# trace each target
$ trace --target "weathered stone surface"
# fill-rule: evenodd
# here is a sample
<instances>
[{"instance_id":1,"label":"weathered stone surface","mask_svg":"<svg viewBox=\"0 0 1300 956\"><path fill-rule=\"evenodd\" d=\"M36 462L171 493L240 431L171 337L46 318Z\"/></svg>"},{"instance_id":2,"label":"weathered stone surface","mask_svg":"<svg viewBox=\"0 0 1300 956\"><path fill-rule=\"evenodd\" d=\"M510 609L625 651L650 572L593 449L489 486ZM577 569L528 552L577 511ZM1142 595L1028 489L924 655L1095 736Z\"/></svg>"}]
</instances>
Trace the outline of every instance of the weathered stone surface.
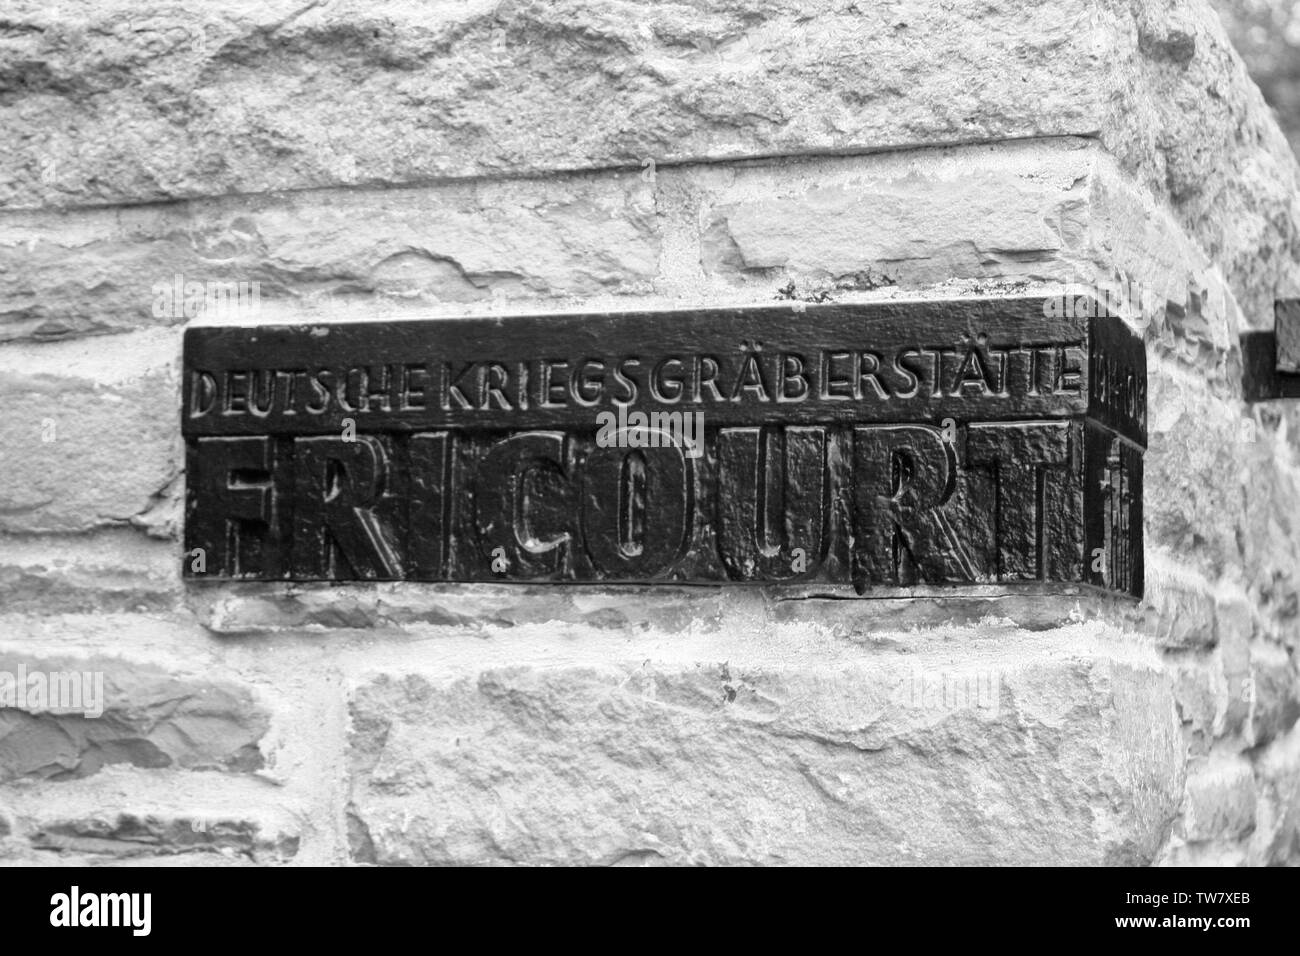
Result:
<instances>
[{"instance_id":1,"label":"weathered stone surface","mask_svg":"<svg viewBox=\"0 0 1300 956\"><path fill-rule=\"evenodd\" d=\"M1255 629L1254 617L1251 607L1240 595L1222 598L1218 601L1215 613L1220 625L1221 642L1218 651L1219 668L1224 682L1221 735L1230 738L1248 731L1247 723L1256 693L1251 669L1250 648Z\"/></svg>"},{"instance_id":2,"label":"weathered stone surface","mask_svg":"<svg viewBox=\"0 0 1300 956\"><path fill-rule=\"evenodd\" d=\"M1182 787L1180 741L1168 686L1157 671L1100 658L1058 658L985 666L899 659L822 670L736 664L514 667L450 679L411 674L378 676L356 688L352 701L350 828L354 858L364 862L797 863L1143 862L1152 858L1174 818Z\"/></svg>"},{"instance_id":3,"label":"weathered stone surface","mask_svg":"<svg viewBox=\"0 0 1300 956\"><path fill-rule=\"evenodd\" d=\"M1300 632L1297 628L1297 596L1300 592L1300 511L1295 507L1300 498L1300 472L1296 452L1288 445L1275 440L1242 446L1241 464L1248 469L1249 478L1243 496L1244 516L1239 539L1241 554L1237 572L1256 589L1259 609L1282 639L1295 649ZM1283 429L1276 433L1260 432L1262 438L1286 435ZM1209 472L1206 481L1213 480L1218 472Z\"/></svg>"},{"instance_id":4,"label":"weathered stone surface","mask_svg":"<svg viewBox=\"0 0 1300 956\"><path fill-rule=\"evenodd\" d=\"M1294 728L1286 735L1261 753L1256 763L1258 795L1254 841L1258 848L1259 862L1271 865L1293 865L1293 861L1300 857L1300 732Z\"/></svg>"},{"instance_id":5,"label":"weathered stone surface","mask_svg":"<svg viewBox=\"0 0 1300 956\"><path fill-rule=\"evenodd\" d=\"M1271 326L1272 296L1295 285L1300 215L1296 159L1213 11L1204 3L1180 5L1160 0L1127 5L1138 43L1125 38L1115 49L1115 96L1110 100L1115 131L1102 137L1124 167L1141 169L1146 182L1156 193L1167 196L1180 222L1228 277L1247 322L1257 327Z\"/></svg>"},{"instance_id":6,"label":"weathered stone surface","mask_svg":"<svg viewBox=\"0 0 1300 956\"><path fill-rule=\"evenodd\" d=\"M850 164L840 160L790 163L731 177L704 213L707 218L702 237L702 263L706 273L763 279L778 275L837 288L924 287L945 281L974 278L1069 277L1080 253L1089 216L1088 193L1097 151L1094 143L1069 140L1049 143L1005 144L996 149L944 150L871 157Z\"/></svg>"},{"instance_id":7,"label":"weathered stone surface","mask_svg":"<svg viewBox=\"0 0 1300 956\"><path fill-rule=\"evenodd\" d=\"M677 161L1096 132L1106 123L1108 83L1098 73L1107 41L1135 31L1131 23L1099 22L1095 3L1059 2L1029 10L1013 3L963 3L942 12L921 2L844 9L831 2L761 4L735 0L696 6L576 1L557 4L506 1L436 7L398 1L377 7L354 2L304 9L287 2L191 11L117 3L65 3L54 16L36 3L18 5L0 76L23 96L7 104L5 122L20 146L5 172L7 204L247 192L353 182L408 182L435 177ZM935 49L949 51L945 70L934 70Z\"/></svg>"},{"instance_id":8,"label":"weathered stone surface","mask_svg":"<svg viewBox=\"0 0 1300 956\"><path fill-rule=\"evenodd\" d=\"M93 342L71 342L50 346L12 346L0 354L0 398L7 411L0 419L0 445L7 453L0 458L0 532L79 532L103 527L132 525L170 535L170 519L156 513L175 499L183 454L177 422L179 405L178 340L172 333L148 332Z\"/></svg>"},{"instance_id":9,"label":"weathered stone surface","mask_svg":"<svg viewBox=\"0 0 1300 956\"><path fill-rule=\"evenodd\" d=\"M1255 825L1256 790L1251 766L1245 760L1197 762L1189 772L1187 783L1187 807L1185 823L1185 837L1190 841L1220 840L1231 841L1251 833Z\"/></svg>"},{"instance_id":10,"label":"weathered stone surface","mask_svg":"<svg viewBox=\"0 0 1300 956\"><path fill-rule=\"evenodd\" d=\"M0 216L0 340L122 330L145 325L174 325L196 317L181 301L155 295L155 285L170 290L179 282L244 283L249 305L234 315L249 321L278 304L320 314L359 304L396 315L439 304L464 305L528 297L539 299L646 291L655 275L659 256L650 185L629 174L596 178L573 176L544 181L482 182L392 191L331 191L284 195L276 201L244 197L107 211L9 213Z\"/></svg>"},{"instance_id":11,"label":"weathered stone surface","mask_svg":"<svg viewBox=\"0 0 1300 956\"><path fill-rule=\"evenodd\" d=\"M649 181L632 172L448 183L393 191L331 191L205 200L113 210L25 211L0 214L0 339L47 338L184 322L184 310L160 308L154 285L240 283L257 293L255 308L233 317L279 321L412 316L434 309L460 314L500 310L548 311L583 300L589 308L677 307L750 298L890 297L918 290L1019 293L1054 281L1107 282L1134 293L1153 352L1182 348L1220 386L1237 387L1241 371L1227 368L1241 318L1225 281L1159 203L1129 181L1094 140L1068 138L927 151L765 161L738 167L702 164L662 169Z\"/></svg>"},{"instance_id":12,"label":"weathered stone surface","mask_svg":"<svg viewBox=\"0 0 1300 956\"><path fill-rule=\"evenodd\" d=\"M1205 579L1170 566L1166 559L1148 562L1142 608L1145 613L1149 632L1164 646L1172 649L1205 648L1213 646L1217 640L1215 603Z\"/></svg>"},{"instance_id":13,"label":"weathered stone surface","mask_svg":"<svg viewBox=\"0 0 1300 956\"><path fill-rule=\"evenodd\" d=\"M1170 655L1165 662L1174 676L1173 692L1188 749L1189 756L1203 756L1208 753L1216 737L1216 728L1224 703L1224 687L1211 658L1201 655Z\"/></svg>"},{"instance_id":14,"label":"weathered stone surface","mask_svg":"<svg viewBox=\"0 0 1300 956\"><path fill-rule=\"evenodd\" d=\"M1300 611L1300 412L1239 405L1238 331L1271 323L1273 297L1300 294L1296 165L1205 7L1144 0L858 4L724 0L691 6L595 0L418 5L414 3L181 7L64 0L59 11L26 0L10 6L0 47L0 392L7 405L0 431L0 609L27 623L43 667L103 667L111 698L103 719L0 709L0 864L376 862L1293 862L1300 857L1300 705L1295 668ZM257 281L266 316L443 312L716 304L778 296L894 297L939 284L997 292L1070 278L1134 280L1154 299L1142 317L1151 363L1147 602L1136 607L975 594L893 602L842 601L821 594L365 588L195 589L176 601L176 337L131 329L186 320L154 311L153 285L179 276L204 282ZM926 702L926 675L975 677L976 705ZM187 652L226 678L170 675ZM1110 621L1124 638L1104 645L1079 618ZM979 704L979 678L997 674L997 710ZM250 687L274 687L275 732L264 709ZM13 341L112 332L91 344ZM778 629L821 634L817 641L780 643ZM284 798L294 823L267 812Z\"/></svg>"},{"instance_id":15,"label":"weathered stone surface","mask_svg":"<svg viewBox=\"0 0 1300 956\"><path fill-rule=\"evenodd\" d=\"M425 626L484 630L507 629L539 623L563 622L609 630L646 627L683 628L697 620L717 624L729 609L755 606L754 595L727 595L719 588L703 594L697 589L625 589L597 594L579 593L576 589L521 585L507 586L476 584L414 589L398 584L325 586L260 584L251 583L239 588L198 588L187 595L189 605L204 626L219 634L326 632L343 628L369 630Z\"/></svg>"},{"instance_id":16,"label":"weathered stone surface","mask_svg":"<svg viewBox=\"0 0 1300 956\"><path fill-rule=\"evenodd\" d=\"M927 151L766 161L742 166L700 164L661 170L649 182L630 172L438 185L394 191L314 192L255 198L237 197L113 210L11 212L0 217L9 241L0 245L0 331L0 339L49 338L184 321L183 310L160 308L152 289L183 281L257 289L256 307L232 317L287 322L410 316L428 312L550 311L582 300L587 308L657 308L785 298L881 298L912 293L1021 293L1062 281L1105 282L1132 294L1154 353L1183 347L1216 385L1236 388L1241 371L1227 368L1241 320L1223 279L1159 204L1127 180L1095 141L1069 138Z\"/></svg>"},{"instance_id":17,"label":"weathered stone surface","mask_svg":"<svg viewBox=\"0 0 1300 956\"><path fill-rule=\"evenodd\" d=\"M171 543L142 536L132 529L110 529L78 535L0 536L0 604L6 614L67 614L168 611L178 603L182 590L174 572L178 557Z\"/></svg>"},{"instance_id":18,"label":"weathered stone surface","mask_svg":"<svg viewBox=\"0 0 1300 956\"><path fill-rule=\"evenodd\" d=\"M302 803L288 797L264 774L220 774L186 771L176 767L151 769L119 764L77 781L24 779L7 783L0 791L11 828L7 839L0 839L0 865L100 866L273 865L299 861L304 832Z\"/></svg>"},{"instance_id":19,"label":"weathered stone surface","mask_svg":"<svg viewBox=\"0 0 1300 956\"><path fill-rule=\"evenodd\" d=\"M269 728L269 718L247 688L228 682L179 678L156 666L100 656L80 658L39 658L8 651L0 652L0 672L10 675L79 673L102 676L102 714L90 717L88 707L77 713L51 710L48 701L0 709L0 782L23 778L65 780L89 776L107 765L122 764L153 768L177 768L247 772L260 768L265 760L258 744Z\"/></svg>"},{"instance_id":20,"label":"weathered stone surface","mask_svg":"<svg viewBox=\"0 0 1300 956\"><path fill-rule=\"evenodd\" d=\"M23 845L16 845L6 851L0 851L0 867L12 868L25 867L60 868L161 868L198 866L227 868L250 867L262 865L245 856L216 853L198 855L190 853L173 854L143 854L135 856L112 856L88 854L78 854L36 849Z\"/></svg>"},{"instance_id":21,"label":"weathered stone surface","mask_svg":"<svg viewBox=\"0 0 1300 956\"><path fill-rule=\"evenodd\" d=\"M941 9L917 0L882 7L722 0L702 7L578 0L553 5L511 0L434 8L399 1L376 7L356 1L304 8L289 2L196 11L84 0L53 9L33 1L18 4L0 61L1 118L15 146L0 170L0 204L12 206L122 202L353 184L409 184L442 177L659 164L1077 135L1098 138L1138 178L1172 201L1180 219L1224 268L1252 322L1263 322L1266 291L1296 280L1296 161L1212 11L1202 3L1172 9L1162 0L1059 0L1043 5L967 0Z\"/></svg>"},{"instance_id":22,"label":"weathered stone surface","mask_svg":"<svg viewBox=\"0 0 1300 956\"><path fill-rule=\"evenodd\" d=\"M499 308L554 310L557 302L615 300L624 307L736 302L737 282L762 301L792 281L821 292L905 291L966 278L1015 292L1025 281L1090 277L1111 224L1110 210L1091 208L1098 179L1114 174L1094 141L1068 139L927 152L800 160L722 169L707 164L662 170L650 182L631 172L493 182L451 183L393 191L324 191L255 198L237 197L111 210L9 212L0 216L6 241L0 247L0 340L64 336L184 322L184 310L161 308L152 288L184 282L239 284L257 292L256 307L233 317L284 321L413 315L434 307L464 312ZM1125 222L1109 240L1140 250L1167 249L1172 239ZM890 242L863 241L876 224ZM953 214L953 203L968 211L964 221ZM1165 294L1181 302L1178 282ZM1193 253L1179 249L1181 269Z\"/></svg>"},{"instance_id":23,"label":"weathered stone surface","mask_svg":"<svg viewBox=\"0 0 1300 956\"><path fill-rule=\"evenodd\" d=\"M1224 392L1240 388L1240 369L1232 366L1242 316L1223 274L1176 222L1168 206L1134 183L1095 140L1065 138L935 150L918 150L850 157L774 160L744 167L688 166L661 174L656 200L664 210L674 209L672 185L679 179L688 187L675 203L702 223L699 258L706 277L741 290L790 285L790 298L820 299L873 289L886 295L943 286L975 292L1024 289L1036 283L1070 283L1104 289L1134 311L1132 321L1146 336L1151 353L1197 366L1198 378Z\"/></svg>"},{"instance_id":24,"label":"weathered stone surface","mask_svg":"<svg viewBox=\"0 0 1300 956\"><path fill-rule=\"evenodd\" d=\"M1251 683L1248 698L1250 705L1251 736L1254 746L1263 745L1286 733L1300 718L1300 678L1291 655L1284 649L1270 642L1258 641L1251 648Z\"/></svg>"},{"instance_id":25,"label":"weathered stone surface","mask_svg":"<svg viewBox=\"0 0 1300 956\"><path fill-rule=\"evenodd\" d=\"M490 633L538 624L571 625L605 632L728 628L738 618L794 624L811 620L845 638L864 639L906 628L980 624L991 619L1011 621L1028 630L1042 631L1079 622L1081 589L1067 587L1056 593L1031 593L1002 587L971 588L959 595L941 586L919 591L916 597L858 599L851 587L698 588L661 585L598 590L530 585L465 584L448 587L412 589L401 583L359 584L275 584L248 582L235 587L198 587L185 590L185 604L204 627L219 635L281 634L291 636L349 629L372 631L441 629ZM1092 617L1119 627L1134 626L1140 619L1130 600L1088 595ZM1163 624L1151 613L1148 627L1158 630Z\"/></svg>"},{"instance_id":26,"label":"weathered stone surface","mask_svg":"<svg viewBox=\"0 0 1300 956\"><path fill-rule=\"evenodd\" d=\"M29 842L33 850L53 850L63 854L78 854L91 857L134 858L145 856L189 854L230 858L244 857L255 863L270 864L287 861L296 855L299 843L297 836L263 833L255 821L235 819L214 820L161 818L152 815L119 815L57 820L45 823L30 835Z\"/></svg>"},{"instance_id":27,"label":"weathered stone surface","mask_svg":"<svg viewBox=\"0 0 1300 956\"><path fill-rule=\"evenodd\" d=\"M1254 496L1256 485L1266 490L1273 477L1265 462L1273 456L1269 436L1243 428L1242 417L1232 400L1214 394L1204 383L1164 363L1158 363L1148 378L1149 446L1144 462L1145 499L1144 506L1148 548L1165 548L1185 567L1199 571L1212 581L1241 562L1251 532L1261 528L1267 519L1245 514L1246 502Z\"/></svg>"}]
</instances>

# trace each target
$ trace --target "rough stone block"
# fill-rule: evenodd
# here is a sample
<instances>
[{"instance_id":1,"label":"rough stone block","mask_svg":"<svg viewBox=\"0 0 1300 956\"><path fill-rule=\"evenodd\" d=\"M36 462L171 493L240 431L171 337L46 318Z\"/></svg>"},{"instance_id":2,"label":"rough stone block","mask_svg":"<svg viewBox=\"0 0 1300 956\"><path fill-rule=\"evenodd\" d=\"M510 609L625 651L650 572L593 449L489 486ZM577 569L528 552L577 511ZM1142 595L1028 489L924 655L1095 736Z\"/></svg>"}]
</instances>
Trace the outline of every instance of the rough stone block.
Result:
<instances>
[{"instance_id":1,"label":"rough stone block","mask_svg":"<svg viewBox=\"0 0 1300 956\"><path fill-rule=\"evenodd\" d=\"M1216 608L1217 619L1221 622L1222 641L1219 650L1219 661L1225 687L1223 714L1222 735L1228 737L1247 731L1247 724L1255 695L1254 680L1251 670L1250 643L1254 628L1252 608L1239 594L1220 598Z\"/></svg>"},{"instance_id":2,"label":"rough stone block","mask_svg":"<svg viewBox=\"0 0 1300 956\"><path fill-rule=\"evenodd\" d=\"M1246 697L1249 704L1251 736L1254 746L1261 746L1285 734L1300 718L1300 677L1292 657L1283 647L1264 641L1257 641L1250 649L1251 682Z\"/></svg>"},{"instance_id":3,"label":"rough stone block","mask_svg":"<svg viewBox=\"0 0 1300 956\"><path fill-rule=\"evenodd\" d=\"M21 77L22 95L10 98L0 116L14 146L0 167L0 206L83 205L335 186L415 184L444 178L619 167L646 173L671 164L1073 136L1098 138L1128 172L1164 199L1224 271L1252 323L1271 322L1271 289L1295 281L1295 266L1277 252L1295 248L1300 209L1295 158L1210 7L1200 3L1171 12L1161 0L1057 0L1031 8L1010 0L963 0L940 9L920 0L875 7L816 0L795 6L728 0L688 7L592 0L425 6L396 2L377 7L355 0L301 9L288 2L197 10L74 0L58 7L22 2L11 14L11 38L0 52L0 77Z\"/></svg>"},{"instance_id":4,"label":"rough stone block","mask_svg":"<svg viewBox=\"0 0 1300 956\"><path fill-rule=\"evenodd\" d=\"M942 661L873 663L819 669L738 664L512 667L453 678L387 673L359 685L352 698L350 827L355 860L382 863L800 863L1145 862L1152 858L1175 814L1182 790L1180 744L1169 686L1154 670L1099 658L1059 658L980 669L972 662L946 667Z\"/></svg>"},{"instance_id":5,"label":"rough stone block","mask_svg":"<svg viewBox=\"0 0 1300 956\"><path fill-rule=\"evenodd\" d=\"M1224 705L1224 689L1222 679L1218 677L1212 658L1207 660L1205 655L1172 655L1168 663L1174 676L1173 692L1180 720L1183 726L1189 754L1195 756L1203 756L1208 753L1216 737L1216 727L1220 713Z\"/></svg>"},{"instance_id":6,"label":"rough stone block","mask_svg":"<svg viewBox=\"0 0 1300 956\"><path fill-rule=\"evenodd\" d=\"M1244 513L1244 504L1254 484L1268 480L1266 443L1247 441L1251 433L1243 429L1241 415L1233 404L1167 362L1156 362L1148 375L1149 443L1144 463L1145 485L1144 513L1148 547L1167 549L1185 567L1199 571L1214 581L1228 568L1240 565L1245 538L1258 529L1257 519Z\"/></svg>"},{"instance_id":7,"label":"rough stone block","mask_svg":"<svg viewBox=\"0 0 1300 956\"><path fill-rule=\"evenodd\" d=\"M388 191L324 191L265 198L237 197L108 211L12 213L0 221L0 339L43 338L183 323L193 318L254 320L276 306L326 315L358 304L396 316L439 304L460 307L522 298L547 299L646 291L657 271L659 253L651 185L629 175L458 184ZM190 283L202 284L202 294L184 290Z\"/></svg>"},{"instance_id":8,"label":"rough stone block","mask_svg":"<svg viewBox=\"0 0 1300 956\"><path fill-rule=\"evenodd\" d=\"M6 614L71 614L169 611L177 604L182 592L175 570L177 557L173 545L124 528L78 535L0 536L0 605Z\"/></svg>"},{"instance_id":9,"label":"rough stone block","mask_svg":"<svg viewBox=\"0 0 1300 956\"><path fill-rule=\"evenodd\" d=\"M775 274L838 288L919 288L954 279L1070 276L1069 252L1080 253L1089 218L1088 199L1096 152L1081 139L1060 144L1006 144L996 149L935 151L895 154L853 164L832 160L755 170L732 181L706 209L701 256L706 273L757 279Z\"/></svg>"},{"instance_id":10,"label":"rough stone block","mask_svg":"<svg viewBox=\"0 0 1300 956\"><path fill-rule=\"evenodd\" d=\"M125 764L149 768L175 768L251 772L263 766L264 758L259 743L269 728L269 717L248 689L227 681L176 677L159 667L102 656L79 658L38 658L9 651L0 653L0 690L10 695L0 713L0 782L22 778L66 780L88 776L111 764ZM60 675L87 676L88 682L80 684L75 708L53 688L70 686ZM38 698L35 688L39 685L47 689Z\"/></svg>"},{"instance_id":11,"label":"rough stone block","mask_svg":"<svg viewBox=\"0 0 1300 956\"><path fill-rule=\"evenodd\" d=\"M1148 630L1162 646L1172 649L1201 649L1212 647L1217 641L1215 605L1209 582L1199 576L1185 572L1170 563L1167 556L1162 555L1160 560L1147 562L1147 582L1141 607L1148 623Z\"/></svg>"},{"instance_id":12,"label":"rough stone block","mask_svg":"<svg viewBox=\"0 0 1300 956\"><path fill-rule=\"evenodd\" d=\"M1211 762L1197 764L1189 773L1187 781L1187 810L1185 824L1186 839L1193 842L1212 840L1231 841L1249 834L1255 826L1256 788L1250 764L1242 759L1229 762Z\"/></svg>"},{"instance_id":13,"label":"rough stone block","mask_svg":"<svg viewBox=\"0 0 1300 956\"><path fill-rule=\"evenodd\" d=\"M264 865L286 862L296 855L299 842L298 837L280 833L264 833L255 821L238 819L207 820L163 818L153 815L119 814L47 821L29 836L32 850L48 850L87 857L126 860L144 857L193 854L196 862L206 863L213 855L229 859L243 858Z\"/></svg>"},{"instance_id":14,"label":"rough stone block","mask_svg":"<svg viewBox=\"0 0 1300 956\"><path fill-rule=\"evenodd\" d=\"M25 533L85 531L110 526L154 527L155 508L165 505L184 460L177 426L179 385L177 366L179 342L172 334L158 331L91 342L69 342L51 346L10 346L0 356L0 398L7 412L0 420L0 444L7 452L0 460L0 531Z\"/></svg>"}]
</instances>

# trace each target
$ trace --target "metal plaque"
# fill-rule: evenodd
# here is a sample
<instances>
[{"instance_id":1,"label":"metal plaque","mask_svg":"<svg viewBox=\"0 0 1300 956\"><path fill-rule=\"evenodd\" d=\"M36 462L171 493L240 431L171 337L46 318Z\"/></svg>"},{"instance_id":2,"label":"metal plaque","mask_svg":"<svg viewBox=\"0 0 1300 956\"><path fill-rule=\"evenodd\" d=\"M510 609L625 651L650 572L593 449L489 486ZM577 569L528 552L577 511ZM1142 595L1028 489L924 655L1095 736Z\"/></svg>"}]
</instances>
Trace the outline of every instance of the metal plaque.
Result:
<instances>
[{"instance_id":1,"label":"metal plaque","mask_svg":"<svg viewBox=\"0 0 1300 956\"><path fill-rule=\"evenodd\" d=\"M195 327L185 335L183 405L188 480L185 574L194 579L853 584L859 592L895 593L917 585L1070 583L1140 595L1142 587L1142 456L1146 441L1146 368L1141 340L1091 300L1066 297L932 301L246 327Z\"/></svg>"}]
</instances>

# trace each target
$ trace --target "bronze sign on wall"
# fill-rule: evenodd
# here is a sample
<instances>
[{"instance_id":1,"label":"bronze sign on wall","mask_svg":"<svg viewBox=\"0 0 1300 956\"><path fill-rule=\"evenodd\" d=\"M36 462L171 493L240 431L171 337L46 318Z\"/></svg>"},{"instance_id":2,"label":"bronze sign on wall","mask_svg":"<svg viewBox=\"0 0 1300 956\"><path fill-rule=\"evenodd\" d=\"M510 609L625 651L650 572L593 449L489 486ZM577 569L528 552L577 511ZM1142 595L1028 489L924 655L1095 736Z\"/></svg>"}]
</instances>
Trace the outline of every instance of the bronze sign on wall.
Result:
<instances>
[{"instance_id":1,"label":"bronze sign on wall","mask_svg":"<svg viewBox=\"0 0 1300 956\"><path fill-rule=\"evenodd\" d=\"M195 579L768 583L852 583L860 592L891 593L919 584L1083 583L1140 596L1142 587L1142 456L1146 441L1146 368L1141 339L1090 300L1064 297L938 301L380 322L282 327L197 327L185 333L183 416L188 484L185 574Z\"/></svg>"}]
</instances>

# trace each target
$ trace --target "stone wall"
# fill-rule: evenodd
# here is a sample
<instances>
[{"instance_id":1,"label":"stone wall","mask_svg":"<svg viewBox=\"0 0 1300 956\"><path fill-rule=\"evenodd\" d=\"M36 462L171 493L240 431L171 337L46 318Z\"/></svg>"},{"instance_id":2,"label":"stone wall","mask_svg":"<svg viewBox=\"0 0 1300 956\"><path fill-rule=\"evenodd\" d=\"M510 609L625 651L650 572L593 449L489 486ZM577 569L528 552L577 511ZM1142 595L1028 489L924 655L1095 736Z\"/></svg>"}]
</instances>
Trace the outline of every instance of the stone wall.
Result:
<instances>
[{"instance_id":1,"label":"stone wall","mask_svg":"<svg viewBox=\"0 0 1300 956\"><path fill-rule=\"evenodd\" d=\"M18 1L0 28L0 671L102 673L102 715L55 714L35 703L0 708L0 859L12 863L1248 863L1300 862L1300 418L1293 403L1243 404L1238 333L1271 325L1274 298L1300 295L1300 169L1208 6L1143 0L956 1L726 0L692 5L631 2L225 3L188 11L164 3ZM961 592L925 598L840 600L770 589L492 585L190 586L180 581L184 453L179 430L180 316L157 316L153 286L175 278L260 283L261 322L379 318L1049 292L1065 281L1122 282L1143 292L1151 435L1146 460L1146 596L1140 603L1068 594L1040 599Z\"/></svg>"}]
</instances>

